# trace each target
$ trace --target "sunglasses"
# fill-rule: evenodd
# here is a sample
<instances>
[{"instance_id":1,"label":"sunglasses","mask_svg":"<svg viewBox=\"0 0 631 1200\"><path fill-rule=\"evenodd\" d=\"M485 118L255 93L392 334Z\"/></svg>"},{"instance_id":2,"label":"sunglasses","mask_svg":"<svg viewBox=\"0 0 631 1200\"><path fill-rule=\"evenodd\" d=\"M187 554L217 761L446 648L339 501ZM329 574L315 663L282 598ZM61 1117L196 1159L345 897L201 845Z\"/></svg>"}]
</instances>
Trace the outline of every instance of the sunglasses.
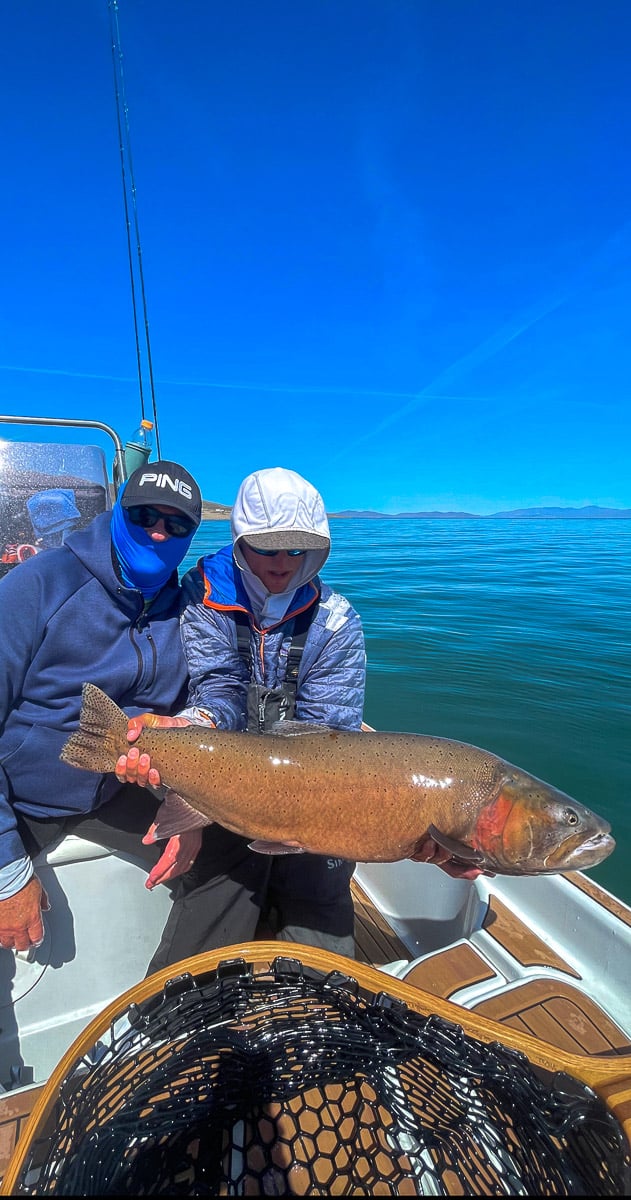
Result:
<instances>
[{"instance_id":1,"label":"sunglasses","mask_svg":"<svg viewBox=\"0 0 631 1200\"><path fill-rule=\"evenodd\" d=\"M125 508L132 524L146 529L153 528L159 521L163 522L165 531L171 536L178 538L187 538L196 527L192 519L183 514L166 514L151 506L145 505L136 505Z\"/></svg>"},{"instance_id":2,"label":"sunglasses","mask_svg":"<svg viewBox=\"0 0 631 1200\"><path fill-rule=\"evenodd\" d=\"M246 547L256 555L267 557L274 557L283 552L292 557L296 557L303 556L307 551L303 549L287 549L283 551L276 549L263 549L252 546L248 543L244 543Z\"/></svg>"}]
</instances>

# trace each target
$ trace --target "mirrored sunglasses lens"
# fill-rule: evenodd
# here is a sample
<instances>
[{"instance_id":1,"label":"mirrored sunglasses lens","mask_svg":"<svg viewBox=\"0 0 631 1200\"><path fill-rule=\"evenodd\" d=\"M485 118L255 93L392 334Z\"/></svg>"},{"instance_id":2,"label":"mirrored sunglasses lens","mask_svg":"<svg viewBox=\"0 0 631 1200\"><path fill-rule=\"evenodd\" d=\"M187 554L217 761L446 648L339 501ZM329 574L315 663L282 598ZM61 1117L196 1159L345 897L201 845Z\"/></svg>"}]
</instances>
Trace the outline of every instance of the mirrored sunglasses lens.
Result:
<instances>
[{"instance_id":1,"label":"mirrored sunglasses lens","mask_svg":"<svg viewBox=\"0 0 631 1200\"><path fill-rule=\"evenodd\" d=\"M257 555L267 557L275 557L281 552L280 550L259 548L246 543L247 548ZM288 549L284 551L289 557L296 557L304 555L306 551L302 549Z\"/></svg>"}]
</instances>

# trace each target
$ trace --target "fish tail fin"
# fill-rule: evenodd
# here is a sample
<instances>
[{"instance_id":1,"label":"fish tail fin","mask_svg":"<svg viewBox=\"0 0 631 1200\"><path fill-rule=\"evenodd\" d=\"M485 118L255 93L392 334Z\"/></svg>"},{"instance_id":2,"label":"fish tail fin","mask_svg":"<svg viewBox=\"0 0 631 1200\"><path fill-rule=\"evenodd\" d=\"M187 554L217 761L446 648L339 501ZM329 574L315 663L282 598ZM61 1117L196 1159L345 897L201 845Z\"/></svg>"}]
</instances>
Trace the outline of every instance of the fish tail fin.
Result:
<instances>
[{"instance_id":1,"label":"fish tail fin","mask_svg":"<svg viewBox=\"0 0 631 1200\"><path fill-rule=\"evenodd\" d=\"M60 760L74 766L96 772L113 772L119 755L127 753L129 746L127 739L128 718L122 709L98 687L85 682L82 689L82 702L79 727L67 740L60 754Z\"/></svg>"}]
</instances>

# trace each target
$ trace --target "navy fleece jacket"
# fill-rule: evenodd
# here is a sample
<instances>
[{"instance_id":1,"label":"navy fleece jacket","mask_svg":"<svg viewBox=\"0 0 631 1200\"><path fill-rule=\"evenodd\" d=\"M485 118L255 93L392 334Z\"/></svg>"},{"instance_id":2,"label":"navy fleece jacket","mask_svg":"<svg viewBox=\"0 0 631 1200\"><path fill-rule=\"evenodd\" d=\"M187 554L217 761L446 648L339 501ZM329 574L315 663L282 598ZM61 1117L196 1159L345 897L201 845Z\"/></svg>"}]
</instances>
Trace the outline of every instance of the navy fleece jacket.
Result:
<instances>
[{"instance_id":1,"label":"navy fleece jacket","mask_svg":"<svg viewBox=\"0 0 631 1200\"><path fill-rule=\"evenodd\" d=\"M99 686L131 716L148 710L168 714L182 709L187 697L187 673L179 630L181 594L176 571L155 599L145 617L142 593L121 583L112 566L109 512L96 517L86 529L70 534L62 547L45 551L13 568L0 582L0 869L25 854L16 826L16 811L41 819L64 818L94 810L102 775L60 763L59 754L68 736L78 726L82 684L89 681Z\"/></svg>"}]
</instances>

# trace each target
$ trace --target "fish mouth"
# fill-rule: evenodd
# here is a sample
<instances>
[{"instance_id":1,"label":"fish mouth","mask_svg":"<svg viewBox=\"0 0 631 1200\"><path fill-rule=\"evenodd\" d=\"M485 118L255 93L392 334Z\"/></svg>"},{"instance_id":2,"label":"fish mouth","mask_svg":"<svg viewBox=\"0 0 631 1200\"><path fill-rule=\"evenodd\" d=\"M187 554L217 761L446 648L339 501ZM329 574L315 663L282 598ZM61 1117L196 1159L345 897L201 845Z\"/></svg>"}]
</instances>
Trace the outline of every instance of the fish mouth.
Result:
<instances>
[{"instance_id":1,"label":"fish mouth","mask_svg":"<svg viewBox=\"0 0 631 1200\"><path fill-rule=\"evenodd\" d=\"M616 841L610 833L597 833L568 852L563 853L562 847L558 858L563 859L564 867L558 868L563 870L576 869L581 869L597 865L610 855L616 847ZM553 862L554 856L550 856L549 862Z\"/></svg>"}]
</instances>

